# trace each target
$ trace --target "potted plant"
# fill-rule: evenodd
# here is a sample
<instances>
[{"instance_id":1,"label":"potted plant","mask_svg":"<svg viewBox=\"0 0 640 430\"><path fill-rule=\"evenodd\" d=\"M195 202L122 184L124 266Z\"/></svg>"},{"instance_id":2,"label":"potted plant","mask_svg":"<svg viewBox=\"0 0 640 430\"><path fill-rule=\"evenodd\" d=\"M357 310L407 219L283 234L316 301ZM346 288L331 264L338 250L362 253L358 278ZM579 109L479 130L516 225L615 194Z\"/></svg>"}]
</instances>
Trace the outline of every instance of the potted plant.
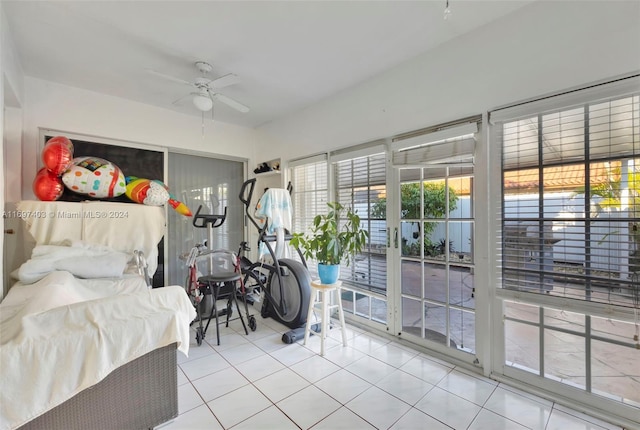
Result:
<instances>
[{"instance_id":1,"label":"potted plant","mask_svg":"<svg viewBox=\"0 0 640 430\"><path fill-rule=\"evenodd\" d=\"M328 202L328 213L315 216L309 233L295 233L289 244L300 249L305 258L317 260L318 266L318 273L322 284L332 284L338 281L340 264L344 263L348 266L352 258L364 249L368 236L368 232L360 227L360 217L350 208L346 208L338 202Z\"/></svg>"}]
</instances>

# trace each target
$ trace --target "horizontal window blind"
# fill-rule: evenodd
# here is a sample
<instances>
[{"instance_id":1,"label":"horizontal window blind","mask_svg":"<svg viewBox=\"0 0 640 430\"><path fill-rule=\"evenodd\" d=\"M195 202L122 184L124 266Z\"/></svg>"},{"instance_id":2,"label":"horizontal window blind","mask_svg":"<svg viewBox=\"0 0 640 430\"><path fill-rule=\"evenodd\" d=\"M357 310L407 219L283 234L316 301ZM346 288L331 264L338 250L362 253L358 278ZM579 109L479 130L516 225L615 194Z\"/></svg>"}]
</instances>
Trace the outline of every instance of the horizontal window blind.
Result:
<instances>
[{"instance_id":1,"label":"horizontal window blind","mask_svg":"<svg viewBox=\"0 0 640 430\"><path fill-rule=\"evenodd\" d=\"M369 239L365 252L357 256L350 266L341 268L341 279L348 281L363 288L386 294L386 214L381 209L381 199L386 199L386 158L384 152L376 154L347 159L333 163L334 170L336 200L345 206L354 208L361 219L362 227L369 231Z\"/></svg>"},{"instance_id":2,"label":"horizontal window blind","mask_svg":"<svg viewBox=\"0 0 640 430\"><path fill-rule=\"evenodd\" d=\"M551 99L544 100L545 111L510 120L507 114L501 122L500 115L492 116L502 145L502 182L503 194L499 253L502 263L502 287L506 288L590 301L637 307L640 267L640 92L618 95L619 83L612 87L613 97L603 98L606 87L598 86L597 101L584 100L580 94L571 94L570 101L558 96L554 107ZM526 106L519 106L514 113L521 114L527 111ZM583 104L576 105L575 101L581 99Z\"/></svg>"},{"instance_id":3,"label":"horizontal window blind","mask_svg":"<svg viewBox=\"0 0 640 430\"><path fill-rule=\"evenodd\" d=\"M392 161L394 166L429 164L438 164L468 162L472 161L475 148L475 139L472 137L460 137L418 147L405 150L393 151Z\"/></svg>"},{"instance_id":4,"label":"horizontal window blind","mask_svg":"<svg viewBox=\"0 0 640 430\"><path fill-rule=\"evenodd\" d=\"M327 212L328 182L328 174L327 155L310 158L306 164L299 160L290 168L290 176L293 189L292 194L292 203L294 208L293 225L293 231L297 233L303 233L308 232L315 216ZM307 261L310 270L313 275L317 274L317 266L315 261ZM297 252L290 253L297 258Z\"/></svg>"}]
</instances>

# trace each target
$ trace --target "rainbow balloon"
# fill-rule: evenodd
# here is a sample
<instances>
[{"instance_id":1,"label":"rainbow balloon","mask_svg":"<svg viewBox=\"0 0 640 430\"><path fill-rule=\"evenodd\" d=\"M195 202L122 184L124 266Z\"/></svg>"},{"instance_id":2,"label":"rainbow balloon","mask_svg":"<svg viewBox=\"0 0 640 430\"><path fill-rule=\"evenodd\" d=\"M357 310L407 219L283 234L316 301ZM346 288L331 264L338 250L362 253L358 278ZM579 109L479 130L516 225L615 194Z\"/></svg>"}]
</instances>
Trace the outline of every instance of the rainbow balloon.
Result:
<instances>
[{"instance_id":1,"label":"rainbow balloon","mask_svg":"<svg viewBox=\"0 0 640 430\"><path fill-rule=\"evenodd\" d=\"M127 184L125 193L128 198L137 203L154 206L161 206L167 203L175 210L179 213L185 216L192 216L190 209L183 203L177 200L169 193L168 188L162 181L133 177L126 177Z\"/></svg>"}]
</instances>

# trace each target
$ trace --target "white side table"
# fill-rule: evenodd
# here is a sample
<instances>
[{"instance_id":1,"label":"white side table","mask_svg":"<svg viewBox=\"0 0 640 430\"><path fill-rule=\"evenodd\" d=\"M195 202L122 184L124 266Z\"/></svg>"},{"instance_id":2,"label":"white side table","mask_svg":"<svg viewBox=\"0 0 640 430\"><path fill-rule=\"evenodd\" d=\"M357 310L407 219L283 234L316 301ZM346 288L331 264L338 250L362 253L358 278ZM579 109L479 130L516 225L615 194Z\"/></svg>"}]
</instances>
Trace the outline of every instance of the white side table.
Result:
<instances>
[{"instance_id":1,"label":"white side table","mask_svg":"<svg viewBox=\"0 0 640 430\"><path fill-rule=\"evenodd\" d=\"M330 310L338 307L340 326L342 333L343 345L347 346L346 328L340 292L341 290L341 281L331 284L322 284L320 280L315 280L311 282L311 292L304 338L304 344L306 344L309 337L310 333L320 336L321 351L319 355L324 356L324 342L328 334L330 318ZM312 319L313 312L317 305L320 305L320 323L321 328L319 332L312 330ZM331 305L331 293L335 292L335 304Z\"/></svg>"}]
</instances>

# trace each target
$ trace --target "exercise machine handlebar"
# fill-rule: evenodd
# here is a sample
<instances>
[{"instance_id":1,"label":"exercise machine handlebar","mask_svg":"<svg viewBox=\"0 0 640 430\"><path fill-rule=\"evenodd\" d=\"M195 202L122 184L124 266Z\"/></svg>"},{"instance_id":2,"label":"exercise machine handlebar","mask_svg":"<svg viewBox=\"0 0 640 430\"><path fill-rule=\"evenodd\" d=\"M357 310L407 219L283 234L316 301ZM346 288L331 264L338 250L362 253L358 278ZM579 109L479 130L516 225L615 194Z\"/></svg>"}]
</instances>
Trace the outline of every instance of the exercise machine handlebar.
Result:
<instances>
[{"instance_id":1,"label":"exercise machine handlebar","mask_svg":"<svg viewBox=\"0 0 640 430\"><path fill-rule=\"evenodd\" d=\"M216 228L221 226L225 222L227 214L227 207L225 206L223 215L203 214L199 214L202 208L201 204L193 217L192 223L194 227L199 228L204 228L209 226L212 228Z\"/></svg>"}]
</instances>

